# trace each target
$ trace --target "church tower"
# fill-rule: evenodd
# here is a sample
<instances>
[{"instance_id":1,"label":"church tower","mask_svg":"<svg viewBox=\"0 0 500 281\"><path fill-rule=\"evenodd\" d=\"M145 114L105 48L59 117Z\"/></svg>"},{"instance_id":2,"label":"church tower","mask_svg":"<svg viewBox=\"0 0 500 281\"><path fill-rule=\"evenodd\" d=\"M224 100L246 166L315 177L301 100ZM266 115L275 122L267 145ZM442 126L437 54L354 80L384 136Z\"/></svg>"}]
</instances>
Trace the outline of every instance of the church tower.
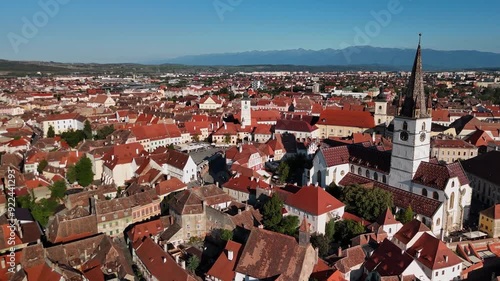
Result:
<instances>
[{"instance_id":1,"label":"church tower","mask_svg":"<svg viewBox=\"0 0 500 281\"><path fill-rule=\"evenodd\" d=\"M244 93L243 97L241 101L241 121L240 119L241 124L243 127L252 125L251 124L251 103L249 98L248 93Z\"/></svg>"},{"instance_id":2,"label":"church tower","mask_svg":"<svg viewBox=\"0 0 500 281\"><path fill-rule=\"evenodd\" d=\"M393 143L389 181L389 185L409 191L411 191L411 182L421 162L424 161L428 162L430 153L430 137L432 120L431 115L432 106L428 104L425 96L423 78L421 53L420 38L411 74L404 97L400 97L400 106L394 120Z\"/></svg>"},{"instance_id":3,"label":"church tower","mask_svg":"<svg viewBox=\"0 0 500 281\"><path fill-rule=\"evenodd\" d=\"M379 93L374 99L375 107L374 117L375 121L375 125L378 126L382 124L386 126L388 122L387 117L387 104L388 106L387 96L385 92L383 84L380 88Z\"/></svg>"}]
</instances>

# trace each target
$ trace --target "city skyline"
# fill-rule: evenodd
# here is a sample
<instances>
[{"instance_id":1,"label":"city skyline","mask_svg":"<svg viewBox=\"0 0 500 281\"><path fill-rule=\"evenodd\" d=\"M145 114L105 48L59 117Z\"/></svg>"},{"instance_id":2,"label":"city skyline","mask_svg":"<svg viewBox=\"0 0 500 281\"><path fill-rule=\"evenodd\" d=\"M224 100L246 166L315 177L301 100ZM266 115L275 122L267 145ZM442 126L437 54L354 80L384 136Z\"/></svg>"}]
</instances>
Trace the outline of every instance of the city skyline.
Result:
<instances>
[{"instance_id":1,"label":"city skyline","mask_svg":"<svg viewBox=\"0 0 500 281\"><path fill-rule=\"evenodd\" d=\"M0 29L2 59L72 62L145 62L189 55L275 50L304 49L341 49L351 46L367 45L379 47L414 48L416 34L422 32L425 48L440 50L473 50L500 53L500 40L492 38L493 29L500 21L494 16L500 5L493 1L483 1L471 6L467 3L394 0L371 2L346 2L316 1L312 3L300 0L267 3L262 1L234 0L194 1L151 1L147 2L125 1L120 5L110 1L42 0L28 4L15 2L3 3L2 16L4 23Z\"/></svg>"}]
</instances>

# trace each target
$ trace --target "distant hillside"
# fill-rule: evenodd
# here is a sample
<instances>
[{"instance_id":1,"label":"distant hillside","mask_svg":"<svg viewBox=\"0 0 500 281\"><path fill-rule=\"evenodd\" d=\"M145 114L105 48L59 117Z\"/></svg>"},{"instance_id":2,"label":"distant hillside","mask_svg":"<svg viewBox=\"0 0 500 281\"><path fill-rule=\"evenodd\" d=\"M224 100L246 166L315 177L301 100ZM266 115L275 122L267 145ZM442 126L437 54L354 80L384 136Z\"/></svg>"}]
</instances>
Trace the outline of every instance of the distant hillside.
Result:
<instances>
[{"instance_id":1,"label":"distant hillside","mask_svg":"<svg viewBox=\"0 0 500 281\"><path fill-rule=\"evenodd\" d=\"M319 51L302 49L275 51L254 51L235 53L230 53L184 56L167 60L157 61L158 64L169 63L192 65L291 65L324 66L328 65L343 66L378 65L396 69L408 69L412 63L415 53L415 49L382 48L367 46L361 46L359 47L351 47L341 50L330 49L318 50ZM425 70L449 70L479 68L496 68L500 67L500 54L494 53L475 51L460 50L456 51L443 51L428 49L424 49L422 53Z\"/></svg>"}]
</instances>

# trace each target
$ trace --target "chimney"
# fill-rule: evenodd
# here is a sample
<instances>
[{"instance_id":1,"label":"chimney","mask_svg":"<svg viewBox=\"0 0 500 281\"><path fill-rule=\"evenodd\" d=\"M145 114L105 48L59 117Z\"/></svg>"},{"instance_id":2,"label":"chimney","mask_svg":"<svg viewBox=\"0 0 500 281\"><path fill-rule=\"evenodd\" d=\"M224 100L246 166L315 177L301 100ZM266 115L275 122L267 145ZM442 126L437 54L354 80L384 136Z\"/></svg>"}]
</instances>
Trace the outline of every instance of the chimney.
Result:
<instances>
[{"instance_id":1,"label":"chimney","mask_svg":"<svg viewBox=\"0 0 500 281\"><path fill-rule=\"evenodd\" d=\"M158 244L158 236L157 234L154 238L155 245L156 244Z\"/></svg>"},{"instance_id":2,"label":"chimney","mask_svg":"<svg viewBox=\"0 0 500 281\"><path fill-rule=\"evenodd\" d=\"M5 259L2 258L1 261L1 268L4 269L5 269L6 266Z\"/></svg>"},{"instance_id":3,"label":"chimney","mask_svg":"<svg viewBox=\"0 0 500 281\"><path fill-rule=\"evenodd\" d=\"M337 256L340 257L342 256L342 248L340 245L338 248Z\"/></svg>"},{"instance_id":4,"label":"chimney","mask_svg":"<svg viewBox=\"0 0 500 281\"><path fill-rule=\"evenodd\" d=\"M224 130L227 130L227 126L226 122L223 122L224 126Z\"/></svg>"},{"instance_id":5,"label":"chimney","mask_svg":"<svg viewBox=\"0 0 500 281\"><path fill-rule=\"evenodd\" d=\"M417 250L416 254L416 258L419 258L421 254L421 249L420 249L418 250Z\"/></svg>"},{"instance_id":6,"label":"chimney","mask_svg":"<svg viewBox=\"0 0 500 281\"><path fill-rule=\"evenodd\" d=\"M179 262L179 257L178 253L175 257L175 260L178 265L180 261Z\"/></svg>"},{"instance_id":7,"label":"chimney","mask_svg":"<svg viewBox=\"0 0 500 281\"><path fill-rule=\"evenodd\" d=\"M168 252L168 245L166 242L164 245L163 243L163 248L164 252Z\"/></svg>"},{"instance_id":8,"label":"chimney","mask_svg":"<svg viewBox=\"0 0 500 281\"><path fill-rule=\"evenodd\" d=\"M242 145L240 145L239 148L239 152L242 153Z\"/></svg>"},{"instance_id":9,"label":"chimney","mask_svg":"<svg viewBox=\"0 0 500 281\"><path fill-rule=\"evenodd\" d=\"M232 261L233 259L233 251L232 250L228 250L227 254L228 260Z\"/></svg>"},{"instance_id":10,"label":"chimney","mask_svg":"<svg viewBox=\"0 0 500 281\"><path fill-rule=\"evenodd\" d=\"M139 150L140 149L136 148L136 154L139 154Z\"/></svg>"},{"instance_id":11,"label":"chimney","mask_svg":"<svg viewBox=\"0 0 500 281\"><path fill-rule=\"evenodd\" d=\"M372 141L374 144L376 140L376 136L375 132L372 132Z\"/></svg>"},{"instance_id":12,"label":"chimney","mask_svg":"<svg viewBox=\"0 0 500 281\"><path fill-rule=\"evenodd\" d=\"M112 155L111 156L111 160L114 160L115 156L114 154Z\"/></svg>"},{"instance_id":13,"label":"chimney","mask_svg":"<svg viewBox=\"0 0 500 281\"><path fill-rule=\"evenodd\" d=\"M241 214L242 212L242 210L240 209L238 209L238 214Z\"/></svg>"},{"instance_id":14,"label":"chimney","mask_svg":"<svg viewBox=\"0 0 500 281\"><path fill-rule=\"evenodd\" d=\"M167 174L167 180L170 180L171 179L171 175L169 174Z\"/></svg>"}]
</instances>

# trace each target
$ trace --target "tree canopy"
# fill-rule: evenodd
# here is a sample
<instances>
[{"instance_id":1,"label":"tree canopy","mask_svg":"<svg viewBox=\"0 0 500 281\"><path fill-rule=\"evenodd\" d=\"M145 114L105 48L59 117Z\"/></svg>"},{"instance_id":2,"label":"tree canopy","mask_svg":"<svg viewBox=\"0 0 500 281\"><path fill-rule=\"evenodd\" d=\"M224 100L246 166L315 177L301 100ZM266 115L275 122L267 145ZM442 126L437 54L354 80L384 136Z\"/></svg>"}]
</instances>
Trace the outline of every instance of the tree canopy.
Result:
<instances>
[{"instance_id":1,"label":"tree canopy","mask_svg":"<svg viewBox=\"0 0 500 281\"><path fill-rule=\"evenodd\" d=\"M55 133L54 129L52 125L50 125L47 132L47 137L50 138L51 138L55 137Z\"/></svg>"},{"instance_id":2,"label":"tree canopy","mask_svg":"<svg viewBox=\"0 0 500 281\"><path fill-rule=\"evenodd\" d=\"M362 225L358 222L351 220L344 220L340 221L335 222L335 240L341 244L342 245L348 245L350 244L350 240L360 234L364 233L365 229L363 225Z\"/></svg>"},{"instance_id":3,"label":"tree canopy","mask_svg":"<svg viewBox=\"0 0 500 281\"><path fill-rule=\"evenodd\" d=\"M44 159L40 161L37 168L37 171L40 175L46 167L47 167L48 163L46 159Z\"/></svg>"},{"instance_id":4,"label":"tree canopy","mask_svg":"<svg viewBox=\"0 0 500 281\"><path fill-rule=\"evenodd\" d=\"M410 204L406 209L402 210L399 211L397 218L402 224L405 224L410 221L413 220L414 214L414 213Z\"/></svg>"},{"instance_id":5,"label":"tree canopy","mask_svg":"<svg viewBox=\"0 0 500 281\"><path fill-rule=\"evenodd\" d=\"M97 132L95 136L94 137L95 140L103 140L105 139L115 131L114 128L114 127L111 123L111 125L103 127L97 130Z\"/></svg>"},{"instance_id":6,"label":"tree canopy","mask_svg":"<svg viewBox=\"0 0 500 281\"><path fill-rule=\"evenodd\" d=\"M276 193L263 205L262 211L264 228L270 230L292 236L296 234L300 222L298 217L294 216L282 216L283 202Z\"/></svg>"},{"instance_id":7,"label":"tree canopy","mask_svg":"<svg viewBox=\"0 0 500 281\"><path fill-rule=\"evenodd\" d=\"M92 139L92 130L91 125L89 120L86 120L84 124L83 134L84 132L85 139Z\"/></svg>"},{"instance_id":8,"label":"tree canopy","mask_svg":"<svg viewBox=\"0 0 500 281\"><path fill-rule=\"evenodd\" d=\"M61 138L65 140L68 144L68 145L72 147L76 147L81 141L85 139L85 133L81 130L70 130L65 132L64 131L61 135Z\"/></svg>"},{"instance_id":9,"label":"tree canopy","mask_svg":"<svg viewBox=\"0 0 500 281\"><path fill-rule=\"evenodd\" d=\"M343 188L339 188L340 198L346 205L346 211L353 213L367 220L372 221L376 220L381 213L389 207L393 207L393 201L392 194L384 190L377 188L366 188L359 185L351 185Z\"/></svg>"},{"instance_id":10,"label":"tree canopy","mask_svg":"<svg viewBox=\"0 0 500 281\"><path fill-rule=\"evenodd\" d=\"M91 184L93 180L94 174L92 170L92 162L88 157L84 156L76 163L76 165L68 167L68 171L67 172L66 177L69 183L78 182L79 185L85 187Z\"/></svg>"},{"instance_id":11,"label":"tree canopy","mask_svg":"<svg viewBox=\"0 0 500 281\"><path fill-rule=\"evenodd\" d=\"M59 200L63 199L67 190L66 183L64 180L60 180L55 182L48 188L51 190L51 198L52 198L58 201Z\"/></svg>"}]
</instances>

